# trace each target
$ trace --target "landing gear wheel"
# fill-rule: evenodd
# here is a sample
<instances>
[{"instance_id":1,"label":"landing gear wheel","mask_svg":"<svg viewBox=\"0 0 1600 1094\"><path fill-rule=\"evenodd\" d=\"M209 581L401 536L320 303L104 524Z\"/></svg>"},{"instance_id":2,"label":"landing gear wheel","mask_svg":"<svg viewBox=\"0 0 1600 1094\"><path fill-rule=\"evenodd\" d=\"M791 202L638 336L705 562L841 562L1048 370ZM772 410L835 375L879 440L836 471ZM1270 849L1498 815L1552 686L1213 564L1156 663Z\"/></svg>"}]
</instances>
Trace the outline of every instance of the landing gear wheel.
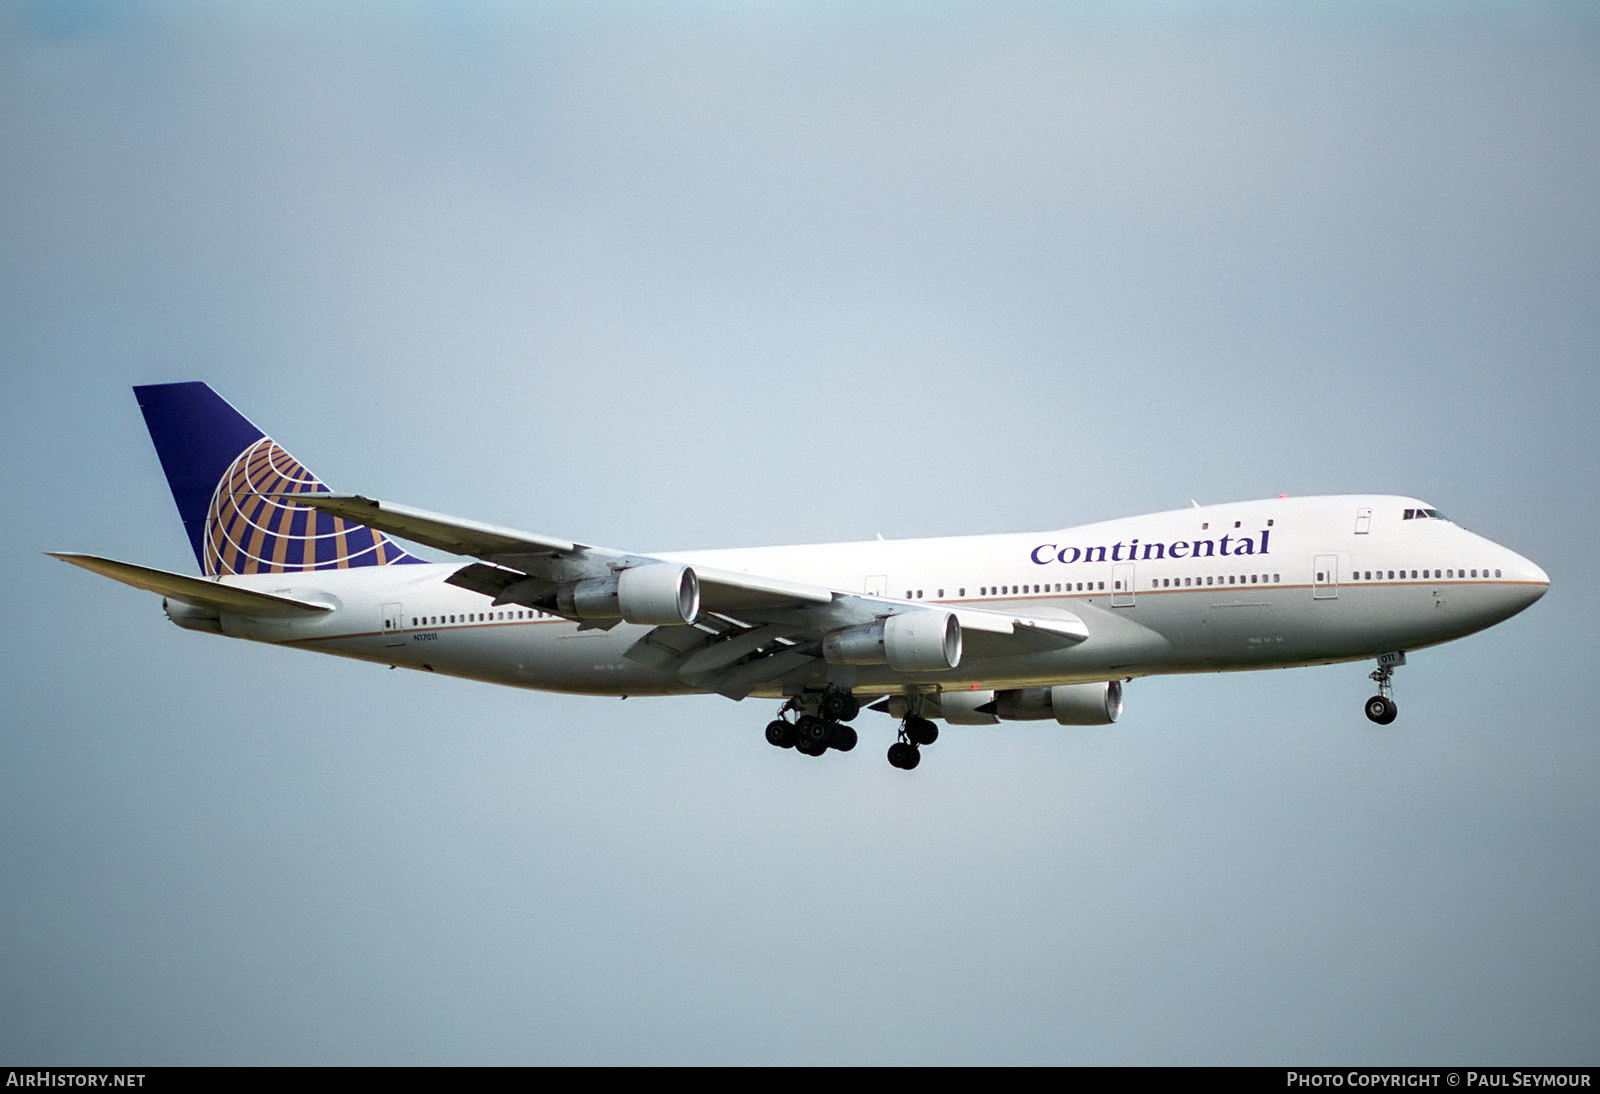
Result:
<instances>
[{"instance_id":1,"label":"landing gear wheel","mask_svg":"<svg viewBox=\"0 0 1600 1094\"><path fill-rule=\"evenodd\" d=\"M795 746L798 734L794 725L780 718L769 723L766 728L765 735L768 743L781 748L791 748Z\"/></svg>"},{"instance_id":2,"label":"landing gear wheel","mask_svg":"<svg viewBox=\"0 0 1600 1094\"><path fill-rule=\"evenodd\" d=\"M888 748L888 759L891 765L902 770L913 770L920 762L920 752L915 745L905 742L897 742Z\"/></svg>"},{"instance_id":3,"label":"landing gear wheel","mask_svg":"<svg viewBox=\"0 0 1600 1094\"><path fill-rule=\"evenodd\" d=\"M1378 686L1378 694L1366 701L1365 708L1366 716L1375 723L1385 725L1392 723L1397 715L1397 706L1393 699L1394 691L1392 680L1394 669L1405 664L1405 655L1401 650L1381 655L1378 659L1378 669L1368 675Z\"/></svg>"},{"instance_id":4,"label":"landing gear wheel","mask_svg":"<svg viewBox=\"0 0 1600 1094\"><path fill-rule=\"evenodd\" d=\"M797 719L796 728L799 742L813 744L825 750L828 746L830 735L830 724L822 719L811 715L802 715Z\"/></svg>"},{"instance_id":5,"label":"landing gear wheel","mask_svg":"<svg viewBox=\"0 0 1600 1094\"><path fill-rule=\"evenodd\" d=\"M795 750L805 755L815 757L823 755L828 749L828 744L811 741L803 738L795 744Z\"/></svg>"},{"instance_id":6,"label":"landing gear wheel","mask_svg":"<svg viewBox=\"0 0 1600 1094\"><path fill-rule=\"evenodd\" d=\"M861 706L852 694L846 691L827 691L820 700L820 713L825 719L836 722L847 722L853 720L859 712Z\"/></svg>"},{"instance_id":7,"label":"landing gear wheel","mask_svg":"<svg viewBox=\"0 0 1600 1094\"><path fill-rule=\"evenodd\" d=\"M913 745L931 745L937 740L939 733L937 725L928 719L914 716L907 718L904 728L905 735Z\"/></svg>"},{"instance_id":8,"label":"landing gear wheel","mask_svg":"<svg viewBox=\"0 0 1600 1094\"><path fill-rule=\"evenodd\" d=\"M858 732L849 726L834 724L830 747L842 752L851 751L858 743Z\"/></svg>"}]
</instances>

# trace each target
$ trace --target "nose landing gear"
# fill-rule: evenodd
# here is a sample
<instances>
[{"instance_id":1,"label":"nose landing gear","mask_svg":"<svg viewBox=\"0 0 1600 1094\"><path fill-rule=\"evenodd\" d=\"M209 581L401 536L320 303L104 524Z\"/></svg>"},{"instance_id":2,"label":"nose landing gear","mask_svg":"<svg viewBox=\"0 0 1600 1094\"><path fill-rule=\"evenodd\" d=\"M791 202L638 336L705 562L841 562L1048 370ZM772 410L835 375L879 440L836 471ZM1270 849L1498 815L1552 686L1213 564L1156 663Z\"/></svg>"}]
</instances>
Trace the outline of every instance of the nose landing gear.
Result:
<instances>
[{"instance_id":1,"label":"nose landing gear","mask_svg":"<svg viewBox=\"0 0 1600 1094\"><path fill-rule=\"evenodd\" d=\"M1378 668L1368 676L1378 684L1379 693L1367 700L1364 708L1367 717L1376 724L1388 725L1397 718L1398 709L1393 697L1394 691L1392 680L1394 669L1405 664L1404 652L1384 653L1378 657Z\"/></svg>"},{"instance_id":2,"label":"nose landing gear","mask_svg":"<svg viewBox=\"0 0 1600 1094\"><path fill-rule=\"evenodd\" d=\"M1382 725L1386 725L1394 721L1397 716L1397 705L1392 699L1382 695L1372 696L1366 703L1365 712L1368 718L1375 723Z\"/></svg>"}]
</instances>

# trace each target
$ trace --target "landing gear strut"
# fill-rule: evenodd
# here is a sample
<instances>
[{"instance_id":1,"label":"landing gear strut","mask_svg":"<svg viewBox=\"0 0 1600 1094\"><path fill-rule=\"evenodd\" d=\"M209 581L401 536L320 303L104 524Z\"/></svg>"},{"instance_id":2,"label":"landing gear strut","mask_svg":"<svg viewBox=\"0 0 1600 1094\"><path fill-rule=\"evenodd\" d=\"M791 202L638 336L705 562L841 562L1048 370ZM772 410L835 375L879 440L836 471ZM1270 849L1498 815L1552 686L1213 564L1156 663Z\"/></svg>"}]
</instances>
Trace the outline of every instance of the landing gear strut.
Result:
<instances>
[{"instance_id":1,"label":"landing gear strut","mask_svg":"<svg viewBox=\"0 0 1600 1094\"><path fill-rule=\"evenodd\" d=\"M1377 670L1369 674L1369 678L1378 684L1379 693L1367 700L1364 708L1367 717L1376 724L1387 725L1396 720L1398 707L1393 698L1394 692L1392 681L1394 669L1405 664L1404 652L1380 654Z\"/></svg>"},{"instance_id":2,"label":"landing gear strut","mask_svg":"<svg viewBox=\"0 0 1600 1094\"><path fill-rule=\"evenodd\" d=\"M938 726L930 720L919 715L908 713L899 731L899 740L888 749L888 759L891 765L901 770L911 770L918 766L921 758L919 746L930 745L938 739Z\"/></svg>"}]
</instances>

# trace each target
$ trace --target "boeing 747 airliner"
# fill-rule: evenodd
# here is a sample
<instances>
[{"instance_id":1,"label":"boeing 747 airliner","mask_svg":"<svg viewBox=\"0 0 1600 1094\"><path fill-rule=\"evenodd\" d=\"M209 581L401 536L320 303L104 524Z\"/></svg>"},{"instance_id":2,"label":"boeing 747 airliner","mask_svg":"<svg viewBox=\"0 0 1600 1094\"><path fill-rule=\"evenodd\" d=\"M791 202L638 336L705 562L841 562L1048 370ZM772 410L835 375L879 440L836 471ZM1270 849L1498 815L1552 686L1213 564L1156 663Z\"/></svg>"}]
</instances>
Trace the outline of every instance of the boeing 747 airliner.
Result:
<instances>
[{"instance_id":1,"label":"boeing 747 airliner","mask_svg":"<svg viewBox=\"0 0 1600 1094\"><path fill-rule=\"evenodd\" d=\"M1121 714L1124 682L1146 675L1273 668L1376 659L1377 693L1365 703L1368 718L1385 725L1397 716L1391 676L1408 651L1462 637L1501 622L1539 600L1550 582L1539 565L1456 525L1425 501L1382 495L1288 498L1204 506L1041 533L823 544L644 555L468 521L354 495L336 495L202 382L138 386L136 394L203 575L191 576L82 554L56 553L57 558L163 596L167 616L181 627L519 687L612 696L708 693L783 701L765 734L772 744L814 755L856 747L852 721L865 704L900 723L890 763L911 770L939 733L934 719L961 726L1048 718L1066 726L1110 724ZM397 545L391 536L464 558L429 563Z\"/></svg>"}]
</instances>

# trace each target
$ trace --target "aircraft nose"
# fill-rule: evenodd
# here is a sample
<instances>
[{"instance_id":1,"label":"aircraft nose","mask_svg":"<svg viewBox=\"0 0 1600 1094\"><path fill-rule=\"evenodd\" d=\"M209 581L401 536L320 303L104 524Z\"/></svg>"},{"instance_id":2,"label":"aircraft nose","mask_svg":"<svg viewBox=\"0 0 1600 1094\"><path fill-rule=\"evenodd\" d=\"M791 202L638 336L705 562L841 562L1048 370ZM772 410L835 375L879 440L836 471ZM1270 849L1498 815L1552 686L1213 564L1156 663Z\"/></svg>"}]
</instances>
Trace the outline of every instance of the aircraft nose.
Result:
<instances>
[{"instance_id":1,"label":"aircraft nose","mask_svg":"<svg viewBox=\"0 0 1600 1094\"><path fill-rule=\"evenodd\" d=\"M1549 575L1539 566L1530 560L1511 553L1505 571L1511 582L1509 589L1518 602L1517 610L1527 607L1542 597L1548 590L1550 583Z\"/></svg>"}]
</instances>

